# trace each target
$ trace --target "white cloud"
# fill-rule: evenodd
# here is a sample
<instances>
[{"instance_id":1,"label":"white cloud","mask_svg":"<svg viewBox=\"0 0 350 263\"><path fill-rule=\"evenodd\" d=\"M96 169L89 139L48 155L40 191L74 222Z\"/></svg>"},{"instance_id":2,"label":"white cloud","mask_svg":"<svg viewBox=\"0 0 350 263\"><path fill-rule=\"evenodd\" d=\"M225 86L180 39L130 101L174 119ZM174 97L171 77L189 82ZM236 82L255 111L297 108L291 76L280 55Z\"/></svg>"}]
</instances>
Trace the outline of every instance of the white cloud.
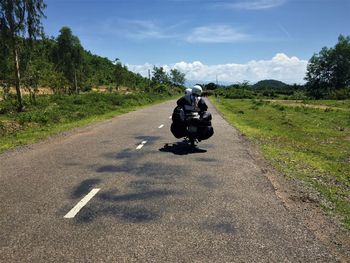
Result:
<instances>
[{"instance_id":1,"label":"white cloud","mask_svg":"<svg viewBox=\"0 0 350 263\"><path fill-rule=\"evenodd\" d=\"M193 29L192 33L185 40L191 43L230 43L239 41L244 40L249 38L249 36L245 34L238 31L238 30L227 25L216 25L212 26L204 26L198 27Z\"/></svg>"},{"instance_id":2,"label":"white cloud","mask_svg":"<svg viewBox=\"0 0 350 263\"><path fill-rule=\"evenodd\" d=\"M157 40L175 38L179 36L176 33L176 29L181 23L166 25L159 21L135 19L136 20L117 18L106 18L105 20L101 20L90 26L89 28L85 27L81 27L77 30L82 34L91 36L91 30L96 31L93 38L100 37L102 41L104 39L113 37L122 38L127 38L135 40Z\"/></svg>"},{"instance_id":3,"label":"white cloud","mask_svg":"<svg viewBox=\"0 0 350 263\"><path fill-rule=\"evenodd\" d=\"M265 79L274 79L289 83L304 83L303 77L304 78L308 61L300 59L294 56L290 57L283 53L279 53L269 60L252 60L245 64L229 64L207 65L199 61L190 62L190 63L182 61L172 65L161 65L167 70L175 68L186 74L186 79L190 81L200 81L207 82L214 81L218 78L219 82L232 83L239 82L247 80L253 83ZM148 73L148 69L152 69L154 65L148 64L142 65L127 65L129 69L146 77Z\"/></svg>"},{"instance_id":4,"label":"white cloud","mask_svg":"<svg viewBox=\"0 0 350 263\"><path fill-rule=\"evenodd\" d=\"M274 8L282 5L287 1L285 0L249 0L241 1L242 0L232 3L228 3L216 4L215 6L219 7L236 9L255 10L260 10Z\"/></svg>"},{"instance_id":5,"label":"white cloud","mask_svg":"<svg viewBox=\"0 0 350 263\"><path fill-rule=\"evenodd\" d=\"M127 64L128 69L136 73L138 73L145 77L148 77L148 70L151 70L152 72L153 66L153 65L149 63L144 63L146 64L138 65L133 65Z\"/></svg>"},{"instance_id":6,"label":"white cloud","mask_svg":"<svg viewBox=\"0 0 350 263\"><path fill-rule=\"evenodd\" d=\"M176 36L172 33L170 33L168 29L160 27L159 25L152 21L144 20L134 20L130 21L126 21L126 27L128 30L127 34L130 38L141 39L161 39L172 38Z\"/></svg>"}]
</instances>

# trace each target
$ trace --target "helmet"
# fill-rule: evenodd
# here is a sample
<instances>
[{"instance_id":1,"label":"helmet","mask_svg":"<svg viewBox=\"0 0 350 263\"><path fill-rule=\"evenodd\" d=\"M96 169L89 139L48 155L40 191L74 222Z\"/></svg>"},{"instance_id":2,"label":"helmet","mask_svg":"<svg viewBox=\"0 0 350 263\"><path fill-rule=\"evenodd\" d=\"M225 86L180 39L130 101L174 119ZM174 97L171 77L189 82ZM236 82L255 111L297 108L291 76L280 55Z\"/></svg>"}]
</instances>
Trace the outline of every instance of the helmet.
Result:
<instances>
[{"instance_id":1,"label":"helmet","mask_svg":"<svg viewBox=\"0 0 350 263\"><path fill-rule=\"evenodd\" d=\"M185 95L190 95L192 93L192 89L188 88L185 90Z\"/></svg>"},{"instance_id":2,"label":"helmet","mask_svg":"<svg viewBox=\"0 0 350 263\"><path fill-rule=\"evenodd\" d=\"M199 96L201 96L202 92L202 87L200 85L196 84L192 89L192 94Z\"/></svg>"}]
</instances>

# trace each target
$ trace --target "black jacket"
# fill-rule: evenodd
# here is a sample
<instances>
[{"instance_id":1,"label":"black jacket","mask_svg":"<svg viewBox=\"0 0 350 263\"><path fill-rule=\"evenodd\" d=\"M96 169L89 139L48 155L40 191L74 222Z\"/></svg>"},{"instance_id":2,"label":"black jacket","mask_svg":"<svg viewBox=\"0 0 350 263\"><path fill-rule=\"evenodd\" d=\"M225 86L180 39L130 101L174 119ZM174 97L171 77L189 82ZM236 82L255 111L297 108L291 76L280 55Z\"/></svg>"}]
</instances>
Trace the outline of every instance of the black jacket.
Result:
<instances>
[{"instance_id":1,"label":"black jacket","mask_svg":"<svg viewBox=\"0 0 350 263\"><path fill-rule=\"evenodd\" d=\"M202 112L207 111L208 107L203 99L200 97L195 96L191 94L192 95L188 95L184 96L177 101L177 105L183 108L185 112L185 113L192 112Z\"/></svg>"}]
</instances>

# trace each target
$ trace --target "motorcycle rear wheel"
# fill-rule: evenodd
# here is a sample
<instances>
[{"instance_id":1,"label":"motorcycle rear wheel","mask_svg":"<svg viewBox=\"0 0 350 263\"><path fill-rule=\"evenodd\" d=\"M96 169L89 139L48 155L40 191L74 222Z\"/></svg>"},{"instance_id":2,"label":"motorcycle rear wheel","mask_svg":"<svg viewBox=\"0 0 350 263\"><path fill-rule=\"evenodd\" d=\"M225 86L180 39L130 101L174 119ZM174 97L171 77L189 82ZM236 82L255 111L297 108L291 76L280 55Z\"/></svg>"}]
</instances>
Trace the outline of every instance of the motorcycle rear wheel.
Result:
<instances>
[{"instance_id":1,"label":"motorcycle rear wheel","mask_svg":"<svg viewBox=\"0 0 350 263\"><path fill-rule=\"evenodd\" d=\"M196 140L193 138L189 138L190 145L192 148L196 147L196 143L195 145Z\"/></svg>"}]
</instances>

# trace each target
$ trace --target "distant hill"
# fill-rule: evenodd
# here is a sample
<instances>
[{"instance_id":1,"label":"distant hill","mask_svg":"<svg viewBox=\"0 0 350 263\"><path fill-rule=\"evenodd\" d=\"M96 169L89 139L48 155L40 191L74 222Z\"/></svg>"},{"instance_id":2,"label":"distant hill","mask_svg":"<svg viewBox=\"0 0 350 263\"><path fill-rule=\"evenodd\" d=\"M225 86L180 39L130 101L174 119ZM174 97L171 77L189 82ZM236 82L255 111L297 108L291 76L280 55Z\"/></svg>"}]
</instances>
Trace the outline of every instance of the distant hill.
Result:
<instances>
[{"instance_id":1,"label":"distant hill","mask_svg":"<svg viewBox=\"0 0 350 263\"><path fill-rule=\"evenodd\" d=\"M281 81L270 79L272 80L264 80L260 81L253 85L252 86L253 88L258 89L262 89L266 88L271 89L283 89L289 86L289 85Z\"/></svg>"}]
</instances>

